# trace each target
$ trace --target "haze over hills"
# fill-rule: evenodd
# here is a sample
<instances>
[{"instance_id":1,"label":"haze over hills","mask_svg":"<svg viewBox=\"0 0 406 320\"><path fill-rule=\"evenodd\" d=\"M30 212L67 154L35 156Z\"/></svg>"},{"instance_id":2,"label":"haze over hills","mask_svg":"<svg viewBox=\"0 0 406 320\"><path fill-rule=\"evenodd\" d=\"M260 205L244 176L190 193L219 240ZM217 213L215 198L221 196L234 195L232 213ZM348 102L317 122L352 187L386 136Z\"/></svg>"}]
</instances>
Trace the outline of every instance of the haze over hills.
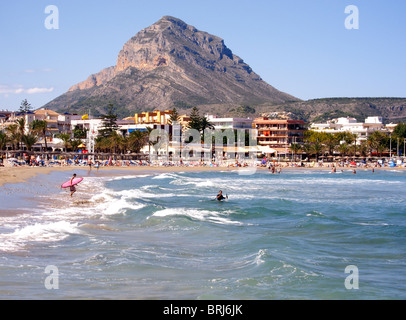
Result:
<instances>
[{"instance_id":1,"label":"haze over hills","mask_svg":"<svg viewBox=\"0 0 406 320\"><path fill-rule=\"evenodd\" d=\"M199 30L177 18L165 16L154 24L140 31L125 44L118 55L116 64L90 76L84 81L74 85L65 93L43 106L59 112L67 112L83 114L90 112L94 115L104 114L109 103L115 104L115 111L120 117L131 116L136 112L169 109L175 107L186 113L194 106L198 107L202 114L208 113L224 116L256 116L275 111L290 112L293 117L309 121L316 119L321 121L338 116L352 116L361 120L367 116L381 116L387 121L398 121L406 119L406 99L398 98L331 98L303 101L278 90L264 81L239 57L234 54L225 44L223 39Z\"/></svg>"},{"instance_id":2,"label":"haze over hills","mask_svg":"<svg viewBox=\"0 0 406 320\"><path fill-rule=\"evenodd\" d=\"M176 18L165 16L154 24L139 32L126 43L118 55L116 66L109 67L91 76L86 80L71 87L67 92L44 106L57 111L72 112L80 112L90 109L95 113L103 113L106 105L111 102L115 104L119 113L124 115L136 112L171 108L175 106L181 109L187 109L193 106L214 105L256 105L264 103L277 104L300 100L290 95L279 91L264 81L240 58L232 53L221 38L199 30Z\"/></svg>"}]
</instances>

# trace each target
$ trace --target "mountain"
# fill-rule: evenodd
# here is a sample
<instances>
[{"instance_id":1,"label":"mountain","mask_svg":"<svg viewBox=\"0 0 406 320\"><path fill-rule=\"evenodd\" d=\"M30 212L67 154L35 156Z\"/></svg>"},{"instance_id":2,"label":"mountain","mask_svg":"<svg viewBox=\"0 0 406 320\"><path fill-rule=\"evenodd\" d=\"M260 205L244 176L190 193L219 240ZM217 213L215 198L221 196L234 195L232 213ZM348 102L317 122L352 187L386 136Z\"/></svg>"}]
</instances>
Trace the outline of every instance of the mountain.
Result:
<instances>
[{"instance_id":1,"label":"mountain","mask_svg":"<svg viewBox=\"0 0 406 320\"><path fill-rule=\"evenodd\" d=\"M135 112L167 109L175 107L184 112L194 106L200 107L202 111L213 110L218 114L224 113L243 105L255 106L266 103L272 105L300 101L296 98L276 89L264 81L240 58L229 49L221 38L199 30L174 17L164 16L154 24L139 32L126 43L118 55L116 65L105 69L96 74L89 76L87 80L72 86L69 91L43 106L59 112L68 112L87 113L90 108L92 114L104 113L106 105L113 103L119 116L133 115Z\"/></svg>"}]
</instances>

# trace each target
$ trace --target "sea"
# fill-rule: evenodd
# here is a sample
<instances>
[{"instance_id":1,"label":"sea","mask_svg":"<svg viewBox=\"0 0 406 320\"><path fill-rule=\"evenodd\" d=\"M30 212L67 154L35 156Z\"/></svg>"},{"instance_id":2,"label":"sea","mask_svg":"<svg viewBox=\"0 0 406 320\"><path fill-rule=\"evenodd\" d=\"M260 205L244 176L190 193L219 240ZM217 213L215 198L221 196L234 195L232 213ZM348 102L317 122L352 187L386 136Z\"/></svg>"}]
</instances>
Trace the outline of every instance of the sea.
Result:
<instances>
[{"instance_id":1,"label":"sea","mask_svg":"<svg viewBox=\"0 0 406 320\"><path fill-rule=\"evenodd\" d=\"M406 171L358 169L356 174L346 167L343 171L285 169L278 175L265 170L258 170L250 175L237 170L191 172L143 172L135 174L112 170L109 174L77 169L76 174L85 178L73 196L59 185L69 179L71 173L57 171L30 179L28 183L8 184L0 188L0 299L37 299L232 300L377 300L406 300ZM220 203L215 198L220 189L229 199Z\"/></svg>"}]
</instances>

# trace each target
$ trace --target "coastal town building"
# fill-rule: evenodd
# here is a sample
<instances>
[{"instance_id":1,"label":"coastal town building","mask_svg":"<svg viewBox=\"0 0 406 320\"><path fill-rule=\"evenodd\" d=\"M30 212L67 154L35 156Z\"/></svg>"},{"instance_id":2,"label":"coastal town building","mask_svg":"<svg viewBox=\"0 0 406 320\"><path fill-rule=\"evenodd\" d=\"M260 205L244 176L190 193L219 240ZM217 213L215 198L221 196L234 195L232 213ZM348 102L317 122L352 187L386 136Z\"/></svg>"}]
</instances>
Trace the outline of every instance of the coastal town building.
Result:
<instances>
[{"instance_id":1,"label":"coastal town building","mask_svg":"<svg viewBox=\"0 0 406 320\"><path fill-rule=\"evenodd\" d=\"M213 125L214 129L233 129L231 130L238 129L252 129L252 126L253 120L249 118L224 118L212 115L206 115L206 117L211 124Z\"/></svg>"},{"instance_id":2,"label":"coastal town building","mask_svg":"<svg viewBox=\"0 0 406 320\"><path fill-rule=\"evenodd\" d=\"M168 124L169 119L172 113L173 112L169 110L161 111L156 111L158 110L151 112L144 112L135 114L134 120L135 124L149 124L164 125Z\"/></svg>"},{"instance_id":3,"label":"coastal town building","mask_svg":"<svg viewBox=\"0 0 406 320\"><path fill-rule=\"evenodd\" d=\"M265 154L285 155L291 152L290 148L291 144L303 144L304 133L306 129L304 120L280 120L270 119L266 117L262 117L254 120L253 122L253 126L257 131L257 136L258 148Z\"/></svg>"},{"instance_id":4,"label":"coastal town building","mask_svg":"<svg viewBox=\"0 0 406 320\"><path fill-rule=\"evenodd\" d=\"M6 110L2 109L1 111L0 109L0 125L6 122L13 112L11 111Z\"/></svg>"},{"instance_id":5,"label":"coastal town building","mask_svg":"<svg viewBox=\"0 0 406 320\"><path fill-rule=\"evenodd\" d=\"M388 128L383 124L382 117L369 117L365 119L365 122L357 122L356 118L346 117L334 119L325 123L313 123L310 125L310 129L317 132L334 133L345 132L349 132L357 136L357 144L361 144L362 142L368 139L371 134L376 131L389 132Z\"/></svg>"}]
</instances>

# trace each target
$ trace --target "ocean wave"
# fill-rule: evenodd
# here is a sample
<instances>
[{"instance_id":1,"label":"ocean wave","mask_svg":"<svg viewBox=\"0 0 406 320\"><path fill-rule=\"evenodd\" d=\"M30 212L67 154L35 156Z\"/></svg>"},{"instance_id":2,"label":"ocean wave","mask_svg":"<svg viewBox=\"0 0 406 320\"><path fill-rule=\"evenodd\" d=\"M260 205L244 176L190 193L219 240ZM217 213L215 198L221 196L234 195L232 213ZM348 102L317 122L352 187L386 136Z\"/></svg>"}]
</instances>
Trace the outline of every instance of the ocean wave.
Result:
<instances>
[{"instance_id":1,"label":"ocean wave","mask_svg":"<svg viewBox=\"0 0 406 320\"><path fill-rule=\"evenodd\" d=\"M179 177L177 174L173 173L162 173L158 175L157 175L152 178L153 180L168 179L175 179Z\"/></svg>"},{"instance_id":2,"label":"ocean wave","mask_svg":"<svg viewBox=\"0 0 406 320\"><path fill-rule=\"evenodd\" d=\"M236 221L231 220L224 215L228 215L227 214L205 210L196 209L174 208L169 208L161 210L154 213L153 216L156 217L180 216L188 217L194 220L209 222L226 225L243 225L243 223Z\"/></svg>"},{"instance_id":3,"label":"ocean wave","mask_svg":"<svg viewBox=\"0 0 406 320\"><path fill-rule=\"evenodd\" d=\"M19 249L23 249L28 243L41 242L55 242L63 240L69 236L69 235L82 233L77 223L71 223L64 221L43 224L38 223L20 228L11 233L0 234L0 251L15 251Z\"/></svg>"},{"instance_id":4,"label":"ocean wave","mask_svg":"<svg viewBox=\"0 0 406 320\"><path fill-rule=\"evenodd\" d=\"M144 175L130 175L120 176L109 179L107 180L109 181L113 181L128 180L132 179L143 178L151 176L151 175L146 174Z\"/></svg>"}]
</instances>

